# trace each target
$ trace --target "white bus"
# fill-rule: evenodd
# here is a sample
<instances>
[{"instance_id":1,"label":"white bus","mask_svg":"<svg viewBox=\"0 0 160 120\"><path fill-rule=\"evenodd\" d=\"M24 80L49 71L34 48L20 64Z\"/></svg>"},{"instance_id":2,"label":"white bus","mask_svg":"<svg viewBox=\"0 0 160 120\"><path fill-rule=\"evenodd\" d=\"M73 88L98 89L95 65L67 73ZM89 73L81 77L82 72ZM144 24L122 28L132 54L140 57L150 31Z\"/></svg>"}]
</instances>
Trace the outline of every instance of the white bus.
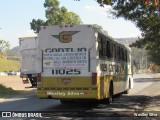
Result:
<instances>
[{"instance_id":1,"label":"white bus","mask_svg":"<svg viewBox=\"0 0 160 120\"><path fill-rule=\"evenodd\" d=\"M55 26L45 26L40 30L39 35L38 48L39 46L39 54L42 59L41 73L38 77L37 88L37 94L39 98L47 98L60 99L61 102L66 102L70 100L83 99L95 99L100 100L104 99L110 103L112 100L113 95L121 93L127 93L129 89L133 87L133 79L131 63L131 53L130 49L121 44L120 44L107 35L97 30L91 25L59 25Z\"/></svg>"}]
</instances>

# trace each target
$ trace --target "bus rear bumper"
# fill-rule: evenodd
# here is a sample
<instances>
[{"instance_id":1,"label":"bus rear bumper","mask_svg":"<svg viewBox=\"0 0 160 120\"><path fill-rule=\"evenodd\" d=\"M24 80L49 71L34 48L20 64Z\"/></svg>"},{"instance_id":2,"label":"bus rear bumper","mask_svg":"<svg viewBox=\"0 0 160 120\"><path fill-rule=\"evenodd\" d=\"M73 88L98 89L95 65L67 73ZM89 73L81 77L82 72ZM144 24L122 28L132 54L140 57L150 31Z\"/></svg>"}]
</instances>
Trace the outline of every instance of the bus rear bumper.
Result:
<instances>
[{"instance_id":1,"label":"bus rear bumper","mask_svg":"<svg viewBox=\"0 0 160 120\"><path fill-rule=\"evenodd\" d=\"M37 89L37 95L39 98L43 98L48 99L48 98L55 99L98 99L98 92L96 91L91 91L93 90L87 91L67 91L63 90L59 91L61 90L57 91L53 90L43 91L38 91Z\"/></svg>"}]
</instances>

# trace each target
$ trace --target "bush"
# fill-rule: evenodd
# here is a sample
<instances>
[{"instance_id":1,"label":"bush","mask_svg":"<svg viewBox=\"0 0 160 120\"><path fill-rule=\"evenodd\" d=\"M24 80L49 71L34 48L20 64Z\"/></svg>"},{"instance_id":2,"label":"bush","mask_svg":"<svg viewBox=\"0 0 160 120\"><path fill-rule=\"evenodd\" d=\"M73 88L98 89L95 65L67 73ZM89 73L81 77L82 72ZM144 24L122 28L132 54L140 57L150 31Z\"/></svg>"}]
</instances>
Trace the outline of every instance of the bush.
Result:
<instances>
[{"instance_id":1,"label":"bush","mask_svg":"<svg viewBox=\"0 0 160 120\"><path fill-rule=\"evenodd\" d=\"M4 86L1 84L0 85L0 98L2 98L6 96L9 96L17 94L18 93L11 88L8 88Z\"/></svg>"},{"instance_id":2,"label":"bush","mask_svg":"<svg viewBox=\"0 0 160 120\"><path fill-rule=\"evenodd\" d=\"M155 64L150 64L149 70L150 69L153 73L157 73L160 72L160 66Z\"/></svg>"}]
</instances>

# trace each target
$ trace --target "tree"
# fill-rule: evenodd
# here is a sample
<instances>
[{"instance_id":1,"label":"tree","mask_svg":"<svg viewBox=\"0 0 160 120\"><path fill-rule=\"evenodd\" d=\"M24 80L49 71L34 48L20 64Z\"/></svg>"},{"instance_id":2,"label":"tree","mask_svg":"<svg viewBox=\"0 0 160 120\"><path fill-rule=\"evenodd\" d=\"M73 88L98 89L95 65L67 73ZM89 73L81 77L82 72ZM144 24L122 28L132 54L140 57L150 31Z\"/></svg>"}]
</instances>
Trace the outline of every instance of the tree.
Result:
<instances>
[{"instance_id":1,"label":"tree","mask_svg":"<svg viewBox=\"0 0 160 120\"><path fill-rule=\"evenodd\" d=\"M132 54L133 67L137 69L135 70L146 69L148 68L148 64L151 62L148 60L148 57L145 49L140 49L133 47L132 50L131 56Z\"/></svg>"},{"instance_id":2,"label":"tree","mask_svg":"<svg viewBox=\"0 0 160 120\"><path fill-rule=\"evenodd\" d=\"M108 5L112 5L113 9L112 14L117 17L117 18L122 17L135 23L138 28L142 31L142 38L138 38L140 39L129 46L132 47L144 48L148 51L147 53L149 56L156 57L160 58L160 54L159 50L160 46L160 12L160 8L158 8L158 0L103 0L106 2L102 2L102 0L97 0L97 2L103 5L105 4ZM154 51L158 51L156 54L156 56L155 55L153 52ZM154 62L156 62L155 60Z\"/></svg>"},{"instance_id":3,"label":"tree","mask_svg":"<svg viewBox=\"0 0 160 120\"><path fill-rule=\"evenodd\" d=\"M1 59L3 55L9 50L10 46L9 42L8 42L4 40L0 40L0 53Z\"/></svg>"},{"instance_id":4,"label":"tree","mask_svg":"<svg viewBox=\"0 0 160 120\"><path fill-rule=\"evenodd\" d=\"M94 28L99 29L97 30L103 31L103 27L99 25L95 24L93 24Z\"/></svg>"},{"instance_id":5,"label":"tree","mask_svg":"<svg viewBox=\"0 0 160 120\"><path fill-rule=\"evenodd\" d=\"M98 30L103 32L104 34L108 35L108 32L107 31L103 29L103 27L97 24L93 24L93 27Z\"/></svg>"},{"instance_id":6,"label":"tree","mask_svg":"<svg viewBox=\"0 0 160 120\"><path fill-rule=\"evenodd\" d=\"M34 18L30 24L31 25L31 29L33 29L35 33L38 33L40 29L41 26L52 25L58 25L63 23L68 24L81 24L82 22L80 18L76 13L72 12L68 12L67 7L66 9L63 5L63 7L59 7L59 1L57 0L45 0L44 7L46 8L45 13L46 18L47 20L45 21L40 19L36 20Z\"/></svg>"},{"instance_id":7,"label":"tree","mask_svg":"<svg viewBox=\"0 0 160 120\"><path fill-rule=\"evenodd\" d=\"M30 24L31 25L31 29L33 29L35 33L38 33L40 30L41 26L45 25L47 23L43 20L40 19L36 20L34 18Z\"/></svg>"}]
</instances>

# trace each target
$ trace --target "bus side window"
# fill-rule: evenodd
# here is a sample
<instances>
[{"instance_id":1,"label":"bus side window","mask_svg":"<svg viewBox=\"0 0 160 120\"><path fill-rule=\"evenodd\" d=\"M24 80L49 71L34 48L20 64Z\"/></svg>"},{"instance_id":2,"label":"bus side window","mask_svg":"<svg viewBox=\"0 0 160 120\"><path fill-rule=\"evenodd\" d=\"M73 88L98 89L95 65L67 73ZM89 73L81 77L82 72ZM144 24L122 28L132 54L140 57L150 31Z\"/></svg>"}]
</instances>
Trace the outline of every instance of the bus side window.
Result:
<instances>
[{"instance_id":1,"label":"bus side window","mask_svg":"<svg viewBox=\"0 0 160 120\"><path fill-rule=\"evenodd\" d=\"M128 62L128 51L126 49L126 62Z\"/></svg>"},{"instance_id":2,"label":"bus side window","mask_svg":"<svg viewBox=\"0 0 160 120\"><path fill-rule=\"evenodd\" d=\"M98 39L98 45L99 57L102 57L103 51L103 49L102 46L103 48L102 44L102 40L99 36Z\"/></svg>"},{"instance_id":3,"label":"bus side window","mask_svg":"<svg viewBox=\"0 0 160 120\"><path fill-rule=\"evenodd\" d=\"M109 59L111 55L110 50L110 43L111 42L107 41L106 50L106 55Z\"/></svg>"},{"instance_id":4,"label":"bus side window","mask_svg":"<svg viewBox=\"0 0 160 120\"><path fill-rule=\"evenodd\" d=\"M116 58L116 47L114 43L113 44L113 55L114 61Z\"/></svg>"},{"instance_id":5,"label":"bus side window","mask_svg":"<svg viewBox=\"0 0 160 120\"><path fill-rule=\"evenodd\" d=\"M116 59L119 60L119 48L116 44Z\"/></svg>"},{"instance_id":6,"label":"bus side window","mask_svg":"<svg viewBox=\"0 0 160 120\"><path fill-rule=\"evenodd\" d=\"M126 61L124 59L124 49L122 47L121 49L122 61Z\"/></svg>"},{"instance_id":7,"label":"bus side window","mask_svg":"<svg viewBox=\"0 0 160 120\"><path fill-rule=\"evenodd\" d=\"M114 43L110 42L110 58L113 58L113 53L114 55L113 50L113 44Z\"/></svg>"},{"instance_id":8,"label":"bus side window","mask_svg":"<svg viewBox=\"0 0 160 120\"><path fill-rule=\"evenodd\" d=\"M120 48L120 60L124 61L123 60L123 48Z\"/></svg>"},{"instance_id":9,"label":"bus side window","mask_svg":"<svg viewBox=\"0 0 160 120\"><path fill-rule=\"evenodd\" d=\"M127 56L129 57L127 57L129 64L130 62L130 52L128 50L128 55Z\"/></svg>"},{"instance_id":10,"label":"bus side window","mask_svg":"<svg viewBox=\"0 0 160 120\"><path fill-rule=\"evenodd\" d=\"M125 60L127 63L127 50L125 48Z\"/></svg>"},{"instance_id":11,"label":"bus side window","mask_svg":"<svg viewBox=\"0 0 160 120\"><path fill-rule=\"evenodd\" d=\"M124 49L124 61L126 61L126 49Z\"/></svg>"},{"instance_id":12,"label":"bus side window","mask_svg":"<svg viewBox=\"0 0 160 120\"><path fill-rule=\"evenodd\" d=\"M126 61L126 50L124 48L124 61Z\"/></svg>"},{"instance_id":13,"label":"bus side window","mask_svg":"<svg viewBox=\"0 0 160 120\"><path fill-rule=\"evenodd\" d=\"M98 40L98 45L99 55L100 59L101 57L105 57L106 53L106 51L105 40L101 37L99 37Z\"/></svg>"},{"instance_id":14,"label":"bus side window","mask_svg":"<svg viewBox=\"0 0 160 120\"><path fill-rule=\"evenodd\" d=\"M121 50L119 45L118 48L118 56L119 56L118 60L121 60Z\"/></svg>"},{"instance_id":15,"label":"bus side window","mask_svg":"<svg viewBox=\"0 0 160 120\"><path fill-rule=\"evenodd\" d=\"M102 38L102 40L103 52L102 56L105 57L106 55L106 42L104 38Z\"/></svg>"}]
</instances>

